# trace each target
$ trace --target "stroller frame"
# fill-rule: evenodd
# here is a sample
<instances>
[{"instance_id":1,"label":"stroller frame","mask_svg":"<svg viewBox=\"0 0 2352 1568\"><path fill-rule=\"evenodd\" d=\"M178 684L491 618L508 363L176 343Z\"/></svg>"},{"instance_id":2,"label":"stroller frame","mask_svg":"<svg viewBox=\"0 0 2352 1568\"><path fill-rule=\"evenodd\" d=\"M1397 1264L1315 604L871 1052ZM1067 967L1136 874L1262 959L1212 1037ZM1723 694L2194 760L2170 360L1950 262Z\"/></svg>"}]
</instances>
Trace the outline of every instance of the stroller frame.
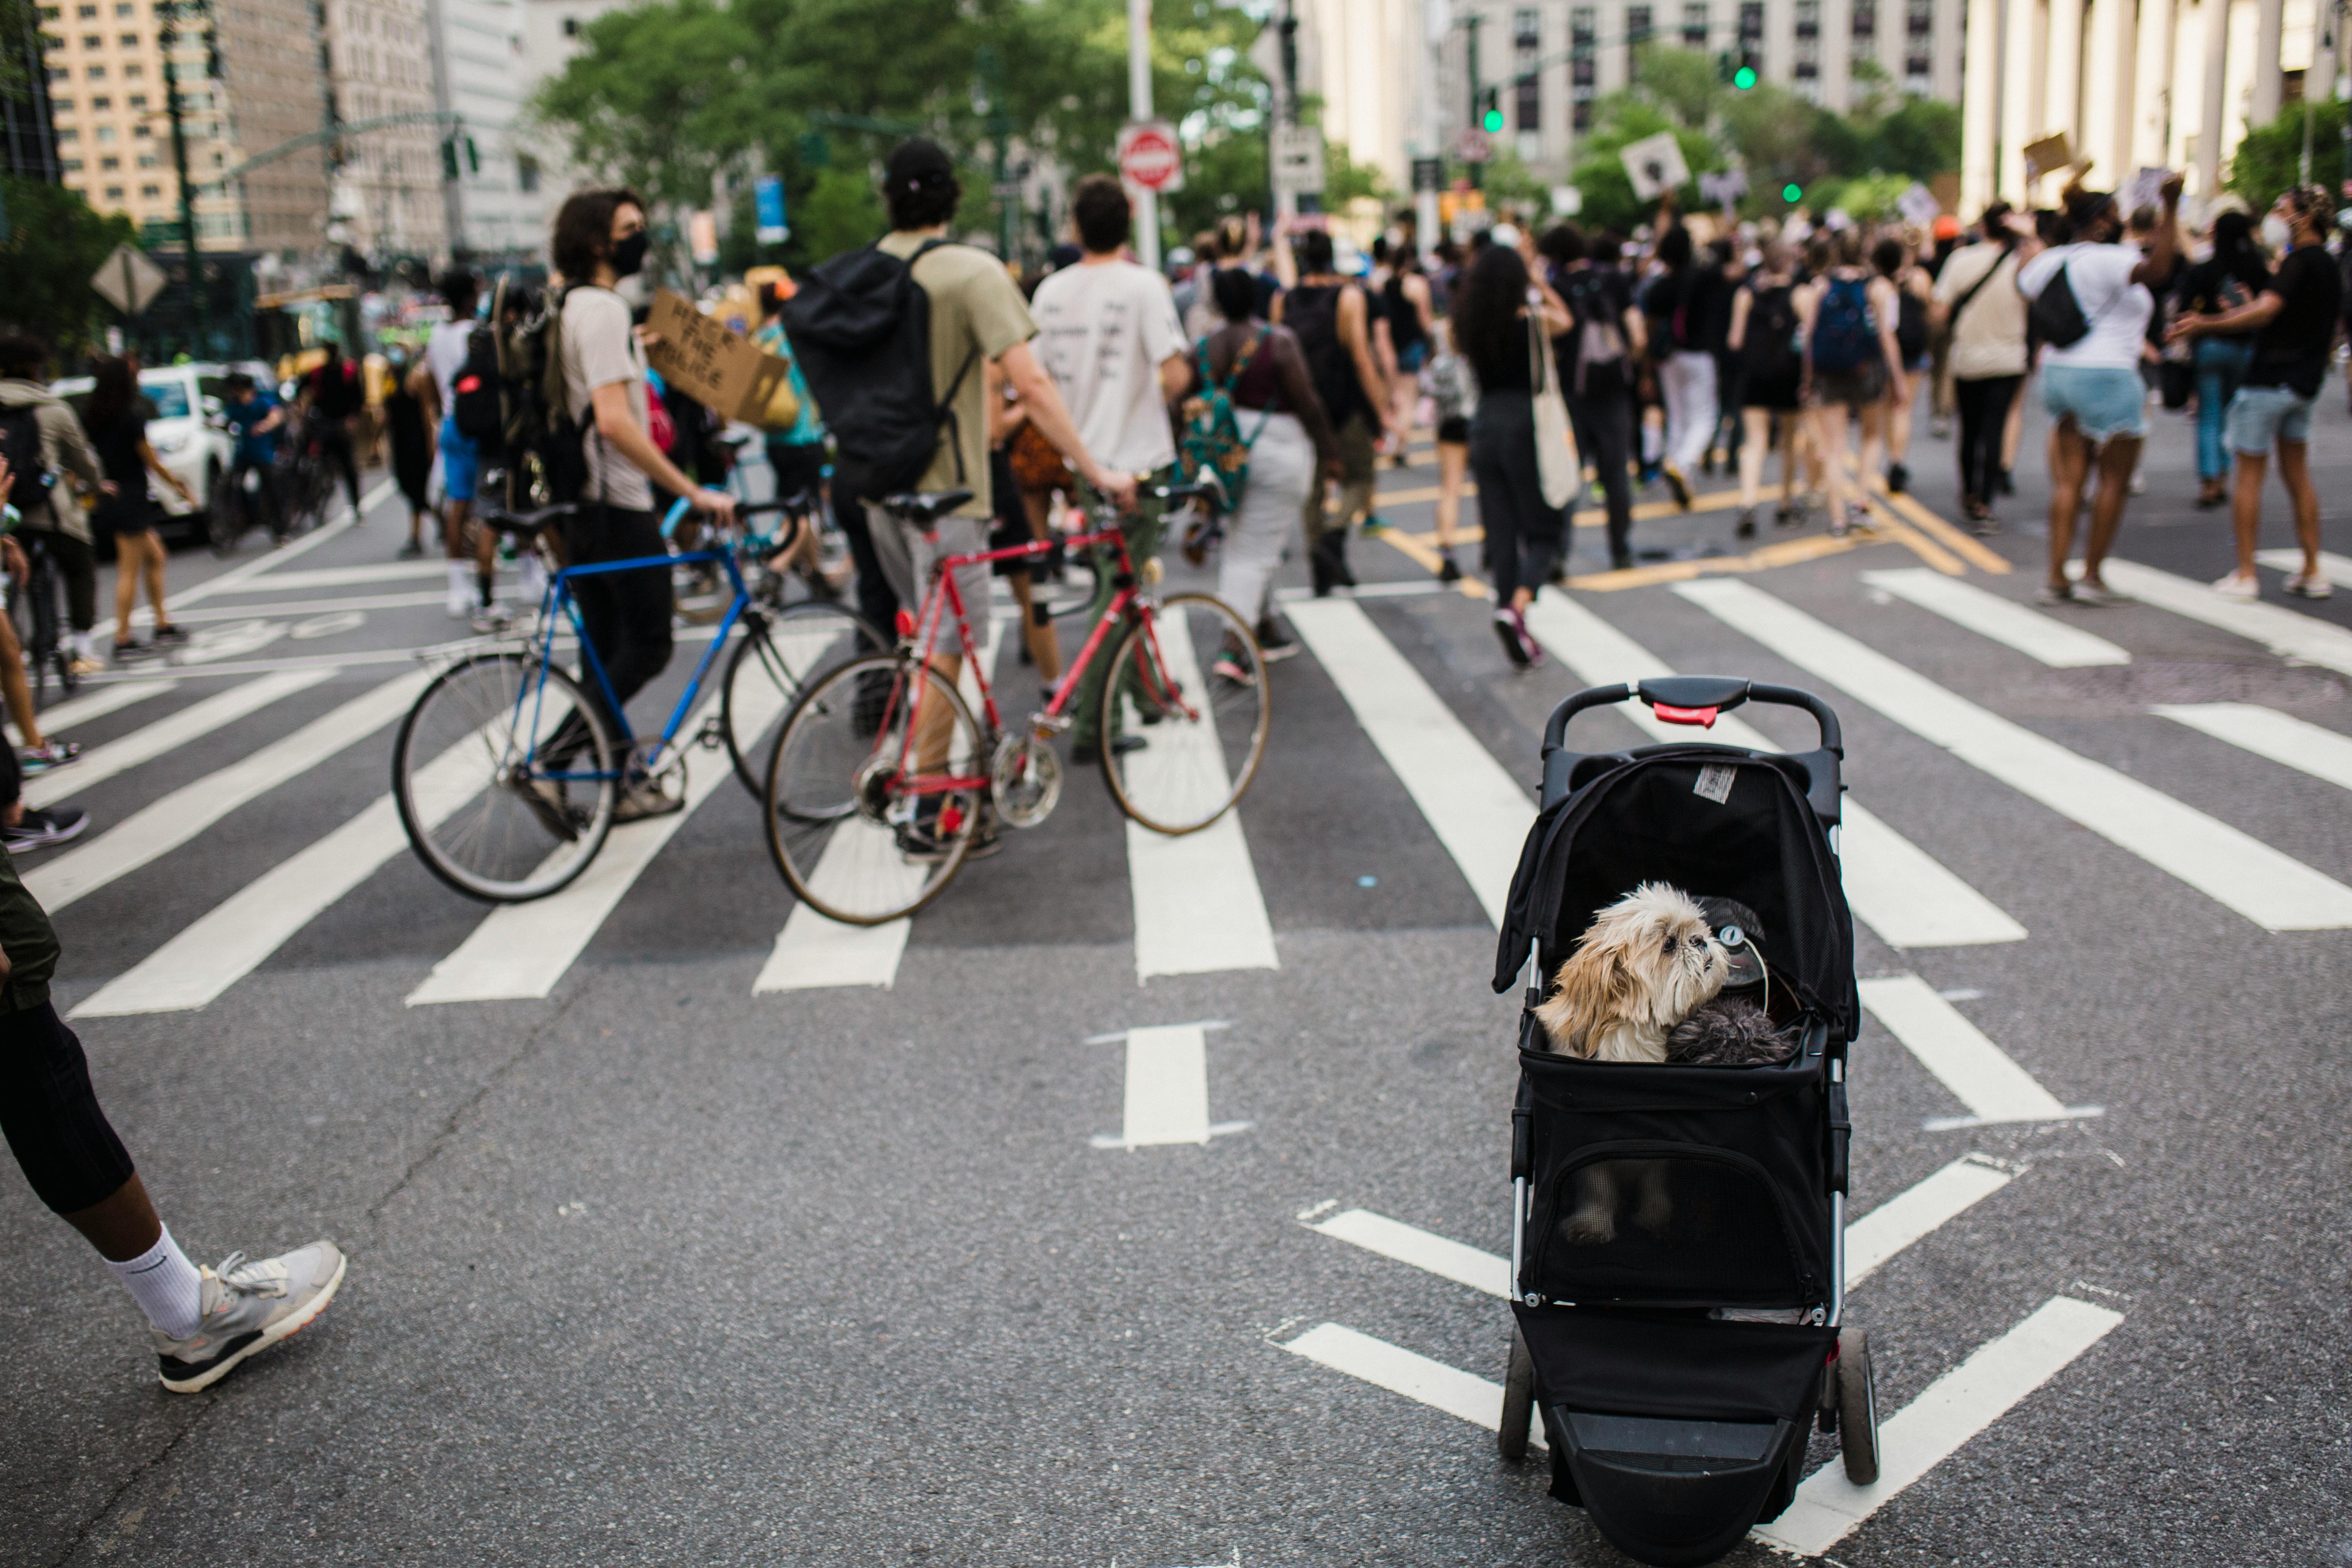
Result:
<instances>
[{"instance_id":1,"label":"stroller frame","mask_svg":"<svg viewBox=\"0 0 2352 1568\"><path fill-rule=\"evenodd\" d=\"M1496 952L1496 991L1529 974L1520 1022L1521 1071L1512 1124L1512 1348L1499 1443L1507 1459L1525 1455L1531 1415L1539 1409L1553 1459L1553 1496L1584 1508L1606 1538L1631 1556L1669 1568L1711 1562L1789 1505L1814 1429L1841 1432L1848 1478L1864 1483L1876 1478L1876 1420L1866 1335L1844 1322L1844 1219L1851 1133L1846 1110L1846 1054L1857 1024L1851 924L1835 862L1843 746L1836 714L1811 692L1725 677L1676 677L1579 691L1558 704L1545 727L1541 808L1521 858ZM1762 912L1775 986L1799 1044L1785 1063L1733 1068L1590 1062L1553 1053L1533 1013L1590 913L1650 877L1738 898ZM1564 731L1576 712L1634 700L1669 723L1710 727L1720 713L1754 700L1806 710L1821 731L1816 750L1790 754L1696 741L1587 754L1567 749ZM1610 1215L1629 1194L1628 1226L1590 1226L1595 1193Z\"/></svg>"}]
</instances>

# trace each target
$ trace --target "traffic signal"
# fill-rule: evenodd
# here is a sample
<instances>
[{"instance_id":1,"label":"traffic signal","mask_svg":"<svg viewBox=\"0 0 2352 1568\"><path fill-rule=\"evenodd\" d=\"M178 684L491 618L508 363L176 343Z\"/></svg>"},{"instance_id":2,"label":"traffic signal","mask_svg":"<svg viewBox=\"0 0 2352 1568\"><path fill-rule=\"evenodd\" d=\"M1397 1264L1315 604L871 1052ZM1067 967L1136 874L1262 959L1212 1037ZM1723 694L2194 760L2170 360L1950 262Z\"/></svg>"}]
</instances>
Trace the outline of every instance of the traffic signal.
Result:
<instances>
[{"instance_id":1,"label":"traffic signal","mask_svg":"<svg viewBox=\"0 0 2352 1568\"><path fill-rule=\"evenodd\" d=\"M460 179L456 136L451 136L444 139L440 145L444 181L454 183Z\"/></svg>"},{"instance_id":2,"label":"traffic signal","mask_svg":"<svg viewBox=\"0 0 2352 1568\"><path fill-rule=\"evenodd\" d=\"M1727 85L1733 83L1735 72L1735 57L1727 52L1720 52L1715 58L1716 69L1718 81Z\"/></svg>"},{"instance_id":3,"label":"traffic signal","mask_svg":"<svg viewBox=\"0 0 2352 1568\"><path fill-rule=\"evenodd\" d=\"M477 147L473 139L469 135L463 138L465 154L467 171L472 174L478 174L480 171L480 162Z\"/></svg>"},{"instance_id":4,"label":"traffic signal","mask_svg":"<svg viewBox=\"0 0 2352 1568\"><path fill-rule=\"evenodd\" d=\"M1781 194L1785 202L1793 205L1801 200L1803 193L1800 184L1794 182L1790 182L1784 185Z\"/></svg>"},{"instance_id":5,"label":"traffic signal","mask_svg":"<svg viewBox=\"0 0 2352 1568\"><path fill-rule=\"evenodd\" d=\"M1753 89L1759 80L1757 71L1750 66L1743 64L1738 68L1733 76L1732 82L1736 89L1744 91Z\"/></svg>"},{"instance_id":6,"label":"traffic signal","mask_svg":"<svg viewBox=\"0 0 2352 1568\"><path fill-rule=\"evenodd\" d=\"M1504 116L1499 107L1499 88L1490 87L1483 89L1481 94L1482 109L1480 119L1481 128L1489 133L1498 133L1505 129Z\"/></svg>"}]
</instances>

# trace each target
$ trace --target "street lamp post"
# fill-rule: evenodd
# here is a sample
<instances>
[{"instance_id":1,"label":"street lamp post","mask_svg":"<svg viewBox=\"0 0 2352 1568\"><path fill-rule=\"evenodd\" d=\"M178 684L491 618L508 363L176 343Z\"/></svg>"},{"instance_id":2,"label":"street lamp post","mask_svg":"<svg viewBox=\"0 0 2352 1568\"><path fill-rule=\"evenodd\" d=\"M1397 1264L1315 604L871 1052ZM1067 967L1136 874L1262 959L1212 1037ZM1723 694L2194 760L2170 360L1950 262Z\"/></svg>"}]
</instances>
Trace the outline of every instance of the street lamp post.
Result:
<instances>
[{"instance_id":1,"label":"street lamp post","mask_svg":"<svg viewBox=\"0 0 2352 1568\"><path fill-rule=\"evenodd\" d=\"M166 110L171 131L189 302L189 352L191 359L205 359L209 338L208 308L201 268L194 204L194 193L190 178L184 116L174 52L178 38L177 19L184 15L193 18L202 16L203 0L166 0L156 7L162 23L158 36L166 90Z\"/></svg>"},{"instance_id":2,"label":"street lamp post","mask_svg":"<svg viewBox=\"0 0 2352 1568\"><path fill-rule=\"evenodd\" d=\"M1128 0L1130 120L1140 125L1153 118L1152 88L1150 74L1150 0ZM1160 239L1157 194L1149 188L1139 188L1134 199L1139 255L1143 265L1157 272L1160 265Z\"/></svg>"}]
</instances>

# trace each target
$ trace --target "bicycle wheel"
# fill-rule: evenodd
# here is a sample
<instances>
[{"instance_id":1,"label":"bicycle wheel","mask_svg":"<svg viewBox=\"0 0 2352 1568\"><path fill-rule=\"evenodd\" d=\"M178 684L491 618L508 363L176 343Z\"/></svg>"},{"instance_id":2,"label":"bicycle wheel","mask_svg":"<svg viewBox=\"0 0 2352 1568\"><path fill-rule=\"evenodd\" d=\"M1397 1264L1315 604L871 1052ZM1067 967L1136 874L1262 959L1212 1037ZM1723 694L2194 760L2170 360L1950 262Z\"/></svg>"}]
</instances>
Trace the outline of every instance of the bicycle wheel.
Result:
<instances>
[{"instance_id":1,"label":"bicycle wheel","mask_svg":"<svg viewBox=\"0 0 2352 1568\"><path fill-rule=\"evenodd\" d=\"M233 489L225 483L215 489L209 500L205 522L208 544L216 556L225 558L234 553L246 522L246 503L241 489Z\"/></svg>"},{"instance_id":2,"label":"bicycle wheel","mask_svg":"<svg viewBox=\"0 0 2352 1568\"><path fill-rule=\"evenodd\" d=\"M509 652L478 654L445 670L422 694L397 732L393 767L394 797L401 821L420 859L445 883L468 896L492 902L520 902L551 894L571 882L593 861L610 830L618 796L615 750L606 724L569 676L551 666L541 675L535 656Z\"/></svg>"},{"instance_id":3,"label":"bicycle wheel","mask_svg":"<svg viewBox=\"0 0 2352 1568\"><path fill-rule=\"evenodd\" d=\"M729 657L721 693L720 725L736 775L757 800L764 795L756 744L767 729L801 694L813 676L834 665L886 647L888 644L850 611L834 604L810 602L793 605L779 613L745 616L745 628Z\"/></svg>"},{"instance_id":4,"label":"bicycle wheel","mask_svg":"<svg viewBox=\"0 0 2352 1568\"><path fill-rule=\"evenodd\" d=\"M909 915L931 902L956 875L971 847L988 787L986 748L970 710L952 686L923 664L889 654L851 660L819 675L793 706L771 753L763 783L763 805L771 855L794 893L816 912L844 923L868 927ZM910 772L903 764L919 754L909 741L910 717L924 733L929 763Z\"/></svg>"},{"instance_id":5,"label":"bicycle wheel","mask_svg":"<svg viewBox=\"0 0 2352 1568\"><path fill-rule=\"evenodd\" d=\"M1121 810L1142 826L1172 837L1200 830L1222 816L1245 793L1260 763L1271 721L1263 659L1251 627L1223 602L1206 594L1172 595L1154 608L1144 604L1119 643L1108 671L1100 750L1108 784ZM1114 742L1122 733L1145 737L1143 747L1121 755ZM1234 675L1204 673L1204 658L1222 668L1230 658Z\"/></svg>"}]
</instances>

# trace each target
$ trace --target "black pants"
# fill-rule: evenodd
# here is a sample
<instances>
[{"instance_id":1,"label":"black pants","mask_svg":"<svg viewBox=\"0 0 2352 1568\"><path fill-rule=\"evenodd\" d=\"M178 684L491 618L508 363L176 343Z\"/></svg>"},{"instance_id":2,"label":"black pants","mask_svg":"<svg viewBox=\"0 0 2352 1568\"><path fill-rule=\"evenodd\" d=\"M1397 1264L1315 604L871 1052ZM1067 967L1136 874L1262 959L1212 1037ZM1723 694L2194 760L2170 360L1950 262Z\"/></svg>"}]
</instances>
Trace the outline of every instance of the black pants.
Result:
<instances>
[{"instance_id":1,"label":"black pants","mask_svg":"<svg viewBox=\"0 0 2352 1568\"><path fill-rule=\"evenodd\" d=\"M96 562L92 544L58 530L42 530L37 531L40 544L46 550L65 589L69 624L74 632L88 632L94 626L96 605Z\"/></svg>"},{"instance_id":2,"label":"black pants","mask_svg":"<svg viewBox=\"0 0 2352 1568\"><path fill-rule=\"evenodd\" d=\"M0 1013L0 1128L35 1194L52 1211L66 1215L91 1206L112 1195L134 1173L133 1163L98 1103L79 1042L46 1000L34 1006Z\"/></svg>"},{"instance_id":3,"label":"black pants","mask_svg":"<svg viewBox=\"0 0 2352 1568\"><path fill-rule=\"evenodd\" d=\"M1566 401L1580 456L1595 467L1606 500L1608 539L1612 565L1623 566L1631 563L1630 538L1633 489L1628 468L1633 432L1633 403L1629 395L1586 397L1569 396Z\"/></svg>"},{"instance_id":4,"label":"black pants","mask_svg":"<svg viewBox=\"0 0 2352 1568\"><path fill-rule=\"evenodd\" d=\"M1482 398L1473 420L1469 458L1478 489L1478 507L1484 535L1484 558L1500 605L1508 605L1517 589L1539 587L1563 552L1567 510L1547 505L1542 495L1531 395L1522 391L1489 393Z\"/></svg>"},{"instance_id":5,"label":"black pants","mask_svg":"<svg viewBox=\"0 0 2352 1568\"><path fill-rule=\"evenodd\" d=\"M885 638L892 638L899 605L876 553L865 505L846 494L845 487L836 484L833 500L836 521L846 539L856 569L856 596L858 616Z\"/></svg>"},{"instance_id":6,"label":"black pants","mask_svg":"<svg viewBox=\"0 0 2352 1568\"><path fill-rule=\"evenodd\" d=\"M339 419L320 422L316 433L320 457L339 468L349 494L354 515L358 515L361 510L360 482L349 426Z\"/></svg>"},{"instance_id":7,"label":"black pants","mask_svg":"<svg viewBox=\"0 0 2352 1568\"><path fill-rule=\"evenodd\" d=\"M226 483L226 492L241 508L246 502L245 476L249 473L257 476L257 510L274 538L282 538L285 531L283 500L278 488L276 463L240 457L235 460ZM242 521L248 523L255 519L249 516ZM213 504L224 504L216 498Z\"/></svg>"},{"instance_id":8,"label":"black pants","mask_svg":"<svg viewBox=\"0 0 2352 1568\"><path fill-rule=\"evenodd\" d=\"M573 578L571 584L583 627L616 702L625 704L666 668L673 652L671 574L667 565ZM605 508L592 511L572 526L567 537L572 565L583 565L648 556L667 557L667 547L651 511ZM583 658L580 681L592 702L604 710L604 692ZM627 731L618 713L604 710L616 742Z\"/></svg>"},{"instance_id":9,"label":"black pants","mask_svg":"<svg viewBox=\"0 0 2352 1568\"><path fill-rule=\"evenodd\" d=\"M1955 380L1960 430L1958 452L1959 486L1964 500L1990 501L2000 468L2002 440L2009 409L2021 384L2023 376L2011 375Z\"/></svg>"}]
</instances>

